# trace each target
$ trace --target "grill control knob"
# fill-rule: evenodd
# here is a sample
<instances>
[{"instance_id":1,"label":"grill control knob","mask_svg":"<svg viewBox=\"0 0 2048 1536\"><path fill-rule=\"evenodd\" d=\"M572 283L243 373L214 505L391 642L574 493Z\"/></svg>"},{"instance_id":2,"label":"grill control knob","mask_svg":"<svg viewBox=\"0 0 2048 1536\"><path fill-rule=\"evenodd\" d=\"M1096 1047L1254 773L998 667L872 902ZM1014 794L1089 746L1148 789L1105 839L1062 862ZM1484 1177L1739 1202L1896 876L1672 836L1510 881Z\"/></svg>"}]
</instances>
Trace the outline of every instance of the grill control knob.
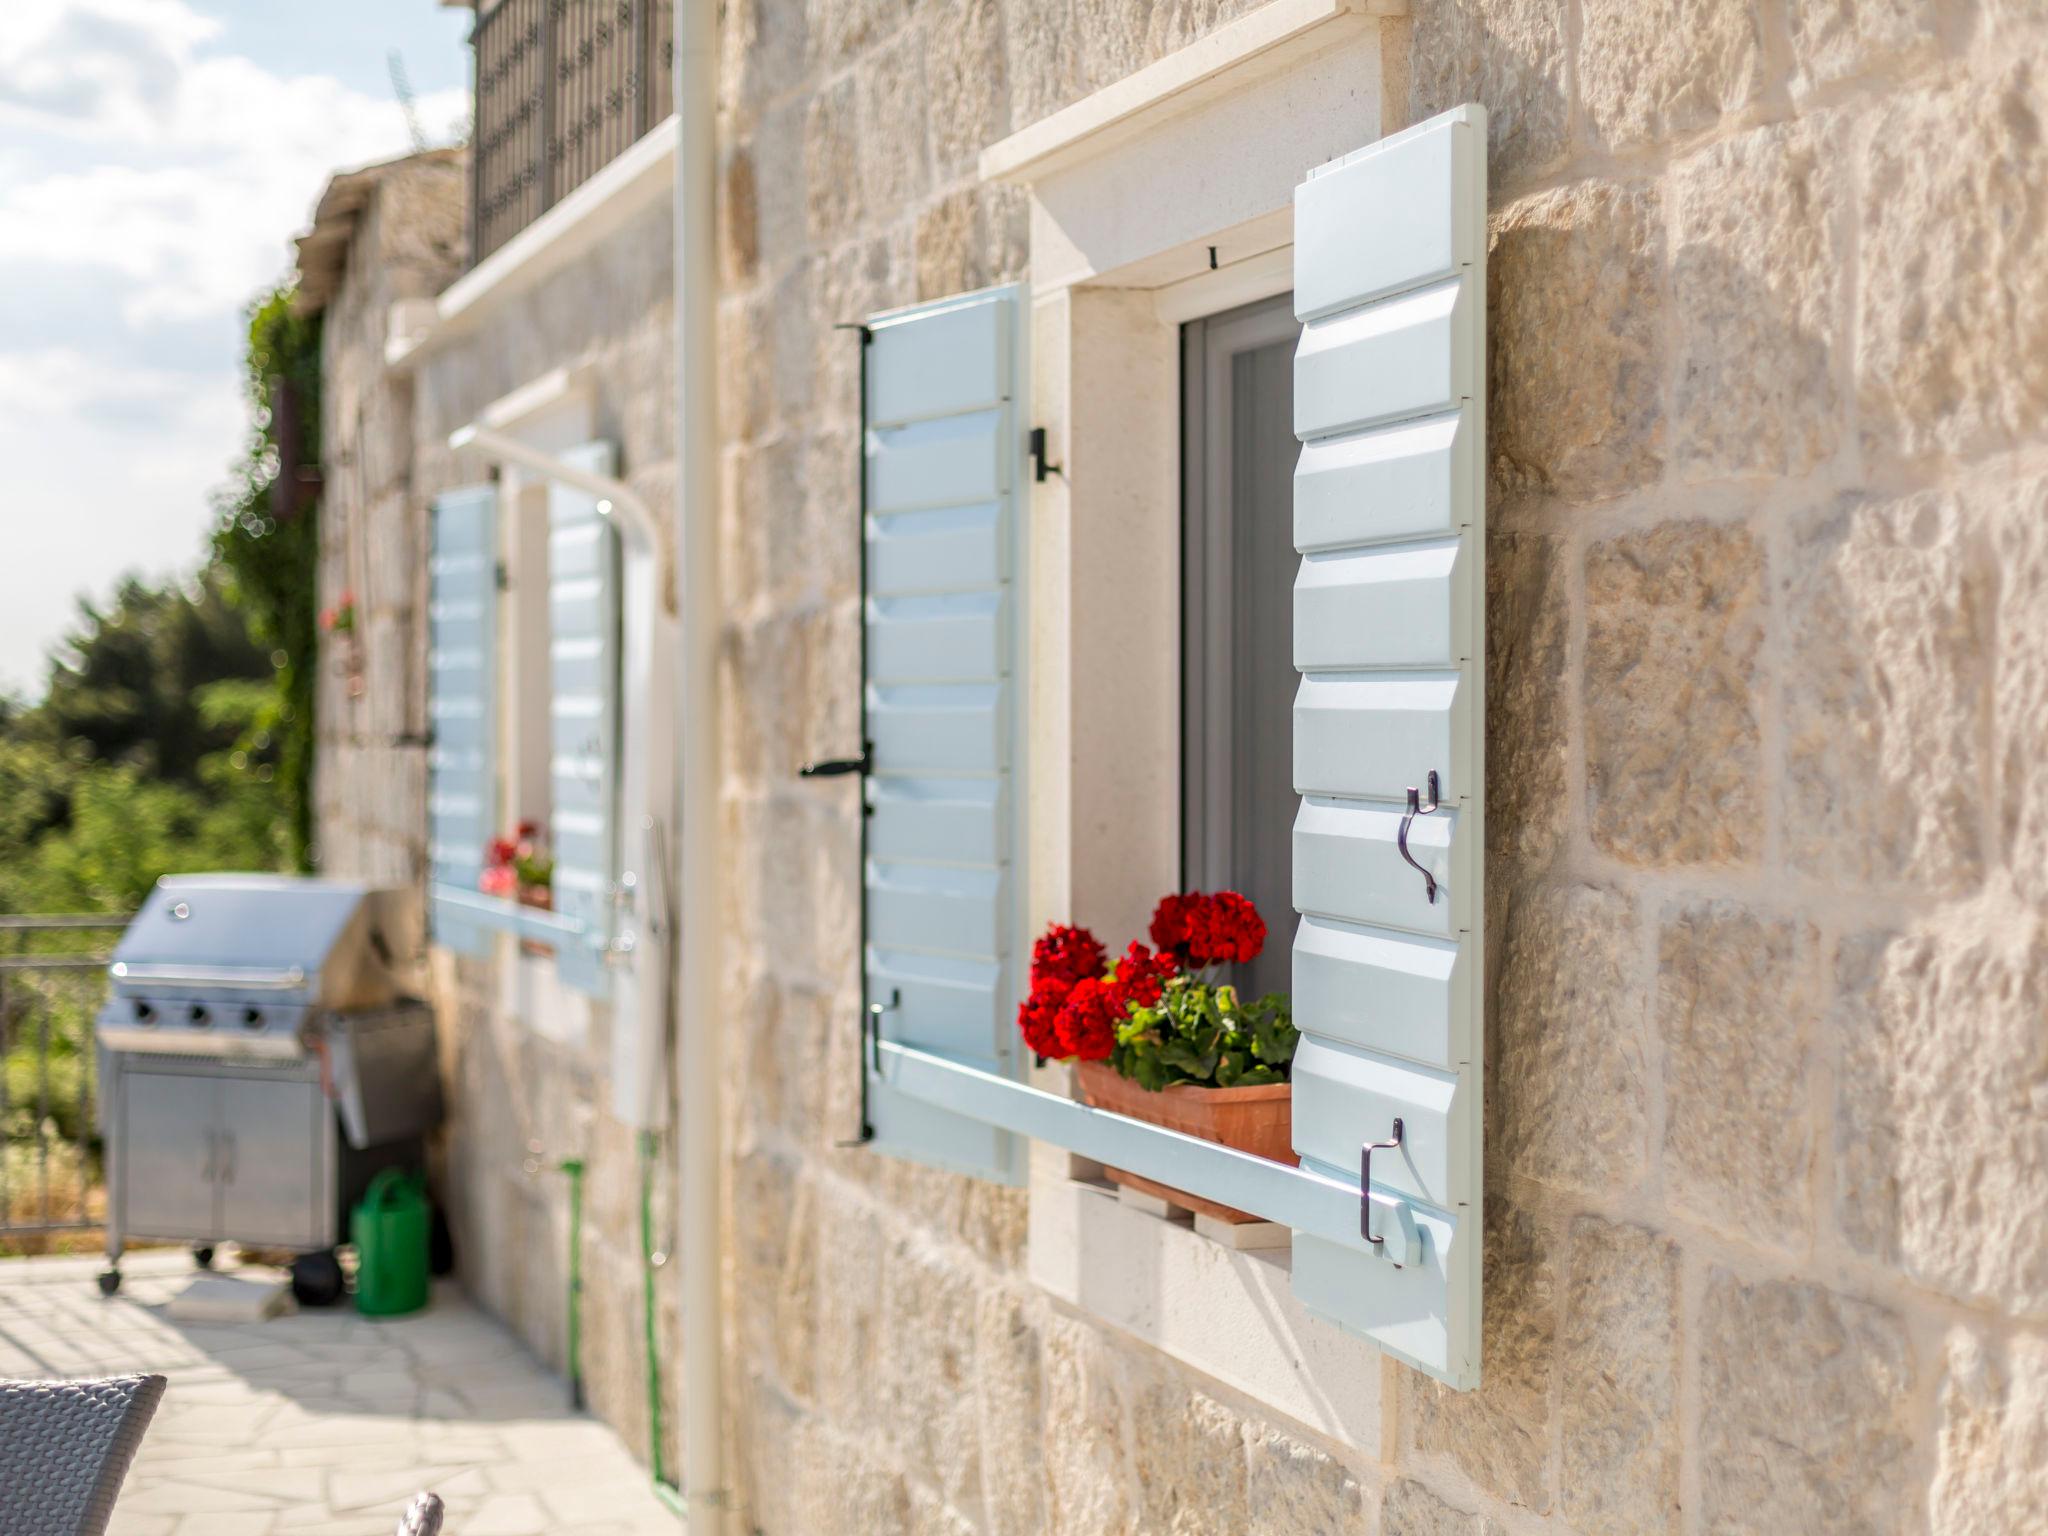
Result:
<instances>
[{"instance_id":1,"label":"grill control knob","mask_svg":"<svg viewBox=\"0 0 2048 1536\"><path fill-rule=\"evenodd\" d=\"M210 1026L211 1021L209 1012L203 1005L194 1004L189 1008L188 1019L191 1025L202 1028Z\"/></svg>"},{"instance_id":2,"label":"grill control knob","mask_svg":"<svg viewBox=\"0 0 2048 1536\"><path fill-rule=\"evenodd\" d=\"M252 1030L260 1029L263 1025L263 1016L261 1010L255 1007L248 1007L243 1010L241 1017L241 1022L244 1028Z\"/></svg>"},{"instance_id":3,"label":"grill control knob","mask_svg":"<svg viewBox=\"0 0 2048 1536\"><path fill-rule=\"evenodd\" d=\"M156 1012L152 1005L146 1001L137 999L133 1005L133 1013L135 1018L139 1023L147 1025L152 1024L156 1021Z\"/></svg>"}]
</instances>

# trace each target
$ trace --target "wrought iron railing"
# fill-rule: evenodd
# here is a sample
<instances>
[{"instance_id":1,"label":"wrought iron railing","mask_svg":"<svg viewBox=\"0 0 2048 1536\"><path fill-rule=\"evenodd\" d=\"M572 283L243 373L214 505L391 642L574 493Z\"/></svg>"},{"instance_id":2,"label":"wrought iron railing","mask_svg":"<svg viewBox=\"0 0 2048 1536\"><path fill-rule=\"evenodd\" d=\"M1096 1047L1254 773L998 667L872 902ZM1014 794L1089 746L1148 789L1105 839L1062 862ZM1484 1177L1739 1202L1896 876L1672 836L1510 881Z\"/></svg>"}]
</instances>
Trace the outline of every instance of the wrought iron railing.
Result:
<instances>
[{"instance_id":1,"label":"wrought iron railing","mask_svg":"<svg viewBox=\"0 0 2048 1536\"><path fill-rule=\"evenodd\" d=\"M471 260L480 262L632 144L672 111L673 0L501 0L478 17L472 36L475 123L471 159Z\"/></svg>"},{"instance_id":2,"label":"wrought iron railing","mask_svg":"<svg viewBox=\"0 0 2048 1536\"><path fill-rule=\"evenodd\" d=\"M94 1020L106 992L109 951L128 918L116 915L0 916L0 1254L39 1244L49 1235L95 1227L103 1217L104 1191L100 1139L97 1131Z\"/></svg>"}]
</instances>

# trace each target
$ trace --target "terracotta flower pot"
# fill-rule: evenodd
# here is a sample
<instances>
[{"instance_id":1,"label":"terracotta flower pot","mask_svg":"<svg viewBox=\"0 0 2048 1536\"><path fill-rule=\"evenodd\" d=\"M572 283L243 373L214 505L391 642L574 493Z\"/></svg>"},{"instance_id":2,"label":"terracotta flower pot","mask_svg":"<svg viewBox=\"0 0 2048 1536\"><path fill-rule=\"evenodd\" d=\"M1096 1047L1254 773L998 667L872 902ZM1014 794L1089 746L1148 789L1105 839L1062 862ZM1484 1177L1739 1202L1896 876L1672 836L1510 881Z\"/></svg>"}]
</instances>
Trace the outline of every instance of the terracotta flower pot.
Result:
<instances>
[{"instance_id":1,"label":"terracotta flower pot","mask_svg":"<svg viewBox=\"0 0 2048 1536\"><path fill-rule=\"evenodd\" d=\"M542 910L553 910L552 887L543 885L521 884L517 891L517 901L522 905ZM538 957L552 956L555 952L553 946L539 940L521 939L520 948L523 953Z\"/></svg>"},{"instance_id":2,"label":"terracotta flower pot","mask_svg":"<svg viewBox=\"0 0 2048 1536\"><path fill-rule=\"evenodd\" d=\"M1076 1078L1084 1103L1291 1166L1299 1163L1291 1144L1291 1083L1272 1084L1224 1089L1181 1084L1153 1092L1120 1075L1106 1062L1077 1062ZM1106 1168L1106 1175L1115 1182L1233 1224L1265 1219L1116 1168Z\"/></svg>"}]
</instances>

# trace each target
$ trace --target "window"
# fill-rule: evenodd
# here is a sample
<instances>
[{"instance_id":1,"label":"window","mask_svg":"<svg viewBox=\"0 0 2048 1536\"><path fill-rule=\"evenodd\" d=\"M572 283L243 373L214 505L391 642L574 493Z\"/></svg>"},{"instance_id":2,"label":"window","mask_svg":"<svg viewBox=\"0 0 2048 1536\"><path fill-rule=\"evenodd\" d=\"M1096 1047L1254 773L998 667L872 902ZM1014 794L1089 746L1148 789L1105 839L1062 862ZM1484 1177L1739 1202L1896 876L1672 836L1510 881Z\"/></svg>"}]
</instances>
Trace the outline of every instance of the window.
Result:
<instances>
[{"instance_id":1,"label":"window","mask_svg":"<svg viewBox=\"0 0 2048 1536\"><path fill-rule=\"evenodd\" d=\"M1187 324L1183 329L1182 708L1182 883L1187 889L1235 889L1252 899L1272 934L1264 953L1237 978L1242 991L1254 996L1290 988L1291 832L1299 801L1292 788L1291 707L1297 680L1292 657L1292 589L1297 562L1291 533L1293 468L1299 449L1292 427L1292 362L1299 333L1290 293Z\"/></svg>"}]
</instances>

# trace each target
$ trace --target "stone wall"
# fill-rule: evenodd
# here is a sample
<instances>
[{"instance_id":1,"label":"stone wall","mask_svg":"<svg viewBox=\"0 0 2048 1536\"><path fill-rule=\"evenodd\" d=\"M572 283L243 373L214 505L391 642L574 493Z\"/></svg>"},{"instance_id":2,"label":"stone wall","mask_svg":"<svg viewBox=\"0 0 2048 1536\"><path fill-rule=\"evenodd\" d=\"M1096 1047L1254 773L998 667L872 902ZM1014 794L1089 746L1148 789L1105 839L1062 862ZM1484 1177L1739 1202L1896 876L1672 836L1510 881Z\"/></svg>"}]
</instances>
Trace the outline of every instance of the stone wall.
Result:
<instances>
[{"instance_id":1,"label":"stone wall","mask_svg":"<svg viewBox=\"0 0 2048 1536\"><path fill-rule=\"evenodd\" d=\"M733 0L724 14L722 388L731 917L732 1389L738 1496L768 1536L887 1532L1074 1533L2011 1532L2048 1526L2048 671L2048 146L2048 25L2036 7L1986 0L1418 0L1385 38L1406 60L1412 120L1475 96L1491 109L1488 1199L1485 1388L1461 1396L1388 1362L1381 1443L1333 1446L1044 1296L1023 1278L1024 1197L831 1147L854 1116L856 802L790 771L854 739L856 346L834 323L1023 273L1027 235L1020 196L975 181L977 149L1250 8L1241 4Z\"/></svg>"},{"instance_id":2,"label":"stone wall","mask_svg":"<svg viewBox=\"0 0 2048 1536\"><path fill-rule=\"evenodd\" d=\"M353 634L323 634L315 701L314 834L316 863L328 873L402 884L418 879L425 861L425 688L423 587L427 532L423 506L413 494L413 397L410 377L384 366L392 305L432 297L460 270L464 248L465 165L443 152L393 164L377 172L355 220L341 277L325 304L322 343L322 439L324 478L320 507L319 601L328 610L352 593L358 622Z\"/></svg>"},{"instance_id":3,"label":"stone wall","mask_svg":"<svg viewBox=\"0 0 2048 1536\"><path fill-rule=\"evenodd\" d=\"M508 952L491 961L437 953L434 979L451 1113L440 1171L465 1287L557 1370L566 1367L570 1219L567 1159L584 1164L581 1367L588 1404L644 1459L649 1445L640 1219L642 1165L638 1135L610 1114L610 1017L603 1004L589 1005L588 1030L537 1028L508 998L509 940L500 943ZM594 435L617 444L619 473L655 507L673 506L675 435L671 211L666 199L639 214L592 252L525 291L492 300L483 322L427 351L414 384L415 498L424 509L441 490L478 481L487 466L449 452L447 436L501 398L560 367L587 378ZM666 1470L675 1476L680 1334L674 1269L656 1269ZM675 1139L664 1132L652 1151L654 1241L664 1256L675 1246ZM539 1007L580 1018L583 1000L563 995Z\"/></svg>"},{"instance_id":4,"label":"stone wall","mask_svg":"<svg viewBox=\"0 0 2048 1536\"><path fill-rule=\"evenodd\" d=\"M461 163L442 161L429 177L404 167L383 174L362 210L325 321L326 495L323 506L321 603L355 592L359 645L329 637L321 662L317 769L319 853L323 870L408 884L425 872L426 570L430 503L441 490L483 479L489 467L450 454L446 438L496 400L556 368L588 365L595 433L619 444L621 471L655 507L672 505L675 432L670 212L665 201L631 221L595 252L517 296L494 302L488 321L396 371L385 364L390 304L434 296L462 272L466 185ZM435 1185L451 1216L461 1282L555 1369L566 1367L570 1186L561 1163L579 1159L585 1166L581 1362L588 1402L644 1459L649 1441L640 1226L641 1156L637 1136L609 1114L609 1017L593 1006L587 1028L535 1029L500 992L514 962L509 954L485 961L436 953L433 981L450 1118L436 1155ZM673 1269L656 1270L669 1469L675 1468L679 1338ZM664 1255L674 1247L674 1138L662 1135L652 1153L655 1245ZM562 1011L581 1011L580 999L554 999Z\"/></svg>"}]
</instances>

